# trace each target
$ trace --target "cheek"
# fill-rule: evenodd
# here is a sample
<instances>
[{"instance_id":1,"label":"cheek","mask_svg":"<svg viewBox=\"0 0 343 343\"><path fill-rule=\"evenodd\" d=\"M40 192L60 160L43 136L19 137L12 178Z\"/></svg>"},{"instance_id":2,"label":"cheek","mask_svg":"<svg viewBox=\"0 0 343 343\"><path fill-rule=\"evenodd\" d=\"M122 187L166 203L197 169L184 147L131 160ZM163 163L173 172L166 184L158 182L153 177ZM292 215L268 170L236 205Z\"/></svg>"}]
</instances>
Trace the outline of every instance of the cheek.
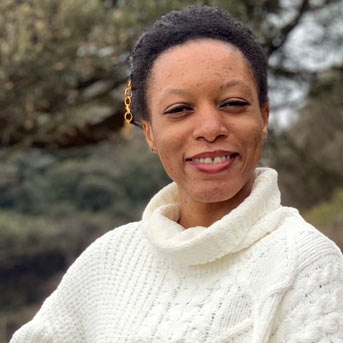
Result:
<instances>
[{"instance_id":1,"label":"cheek","mask_svg":"<svg viewBox=\"0 0 343 343\"><path fill-rule=\"evenodd\" d=\"M160 160L165 170L169 176L173 179L172 175L174 174L177 167L176 167L178 162L177 159L178 156L172 147L173 147L173 143L167 141L165 142L158 141L160 142L157 142L158 152Z\"/></svg>"},{"instance_id":2,"label":"cheek","mask_svg":"<svg viewBox=\"0 0 343 343\"><path fill-rule=\"evenodd\" d=\"M263 133L262 122L256 121L254 122L248 121L241 132L242 142L243 146L251 150L251 149L255 150L263 146Z\"/></svg>"},{"instance_id":3,"label":"cheek","mask_svg":"<svg viewBox=\"0 0 343 343\"><path fill-rule=\"evenodd\" d=\"M159 156L163 168L167 174L173 181L177 181L178 177L177 176L179 168L178 169L176 165L177 161L174 160L167 155L163 153L160 153Z\"/></svg>"},{"instance_id":4,"label":"cheek","mask_svg":"<svg viewBox=\"0 0 343 343\"><path fill-rule=\"evenodd\" d=\"M175 155L180 152L181 148L185 141L185 136L180 133L180 129L176 130L176 129L172 127L168 127L166 125L160 125L159 132L156 138L156 145L159 153L164 159L171 160L173 155ZM166 129L163 126L167 127ZM163 130L160 128L163 127Z\"/></svg>"},{"instance_id":5,"label":"cheek","mask_svg":"<svg viewBox=\"0 0 343 343\"><path fill-rule=\"evenodd\" d=\"M263 133L262 128L259 128L259 129L255 131L255 135L253 135L253 145L257 147L261 146L261 145L263 141Z\"/></svg>"}]
</instances>

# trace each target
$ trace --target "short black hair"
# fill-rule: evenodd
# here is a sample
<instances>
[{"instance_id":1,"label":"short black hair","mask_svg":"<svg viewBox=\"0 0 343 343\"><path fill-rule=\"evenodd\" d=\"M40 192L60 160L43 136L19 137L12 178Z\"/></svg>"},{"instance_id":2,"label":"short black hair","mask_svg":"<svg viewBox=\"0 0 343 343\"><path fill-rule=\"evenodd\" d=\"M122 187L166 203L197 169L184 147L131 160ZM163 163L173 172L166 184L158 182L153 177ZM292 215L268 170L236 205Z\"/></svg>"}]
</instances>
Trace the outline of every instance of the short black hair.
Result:
<instances>
[{"instance_id":1,"label":"short black hair","mask_svg":"<svg viewBox=\"0 0 343 343\"><path fill-rule=\"evenodd\" d=\"M205 38L210 38L220 40L228 43L239 49L243 54L249 63L254 75L258 88L258 93L260 106L264 105L268 100L267 67L267 59L262 47L255 39L251 31L240 21L232 16L225 10L221 8L209 6L191 5L184 10L172 11L163 16L144 32L138 39L134 47L130 57L131 67L131 73L130 77L132 84L132 112L136 122L149 119L149 112L146 99L146 85L154 62L159 55L167 49L194 39Z\"/></svg>"}]
</instances>

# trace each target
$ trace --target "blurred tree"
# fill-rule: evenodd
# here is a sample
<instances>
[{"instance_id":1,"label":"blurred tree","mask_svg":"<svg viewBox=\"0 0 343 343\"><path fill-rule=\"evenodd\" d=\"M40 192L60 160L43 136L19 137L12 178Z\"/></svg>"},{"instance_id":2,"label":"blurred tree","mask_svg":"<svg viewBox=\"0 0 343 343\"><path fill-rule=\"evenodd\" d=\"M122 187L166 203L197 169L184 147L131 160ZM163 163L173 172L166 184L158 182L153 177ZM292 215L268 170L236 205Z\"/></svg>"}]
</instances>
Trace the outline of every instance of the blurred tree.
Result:
<instances>
[{"instance_id":1,"label":"blurred tree","mask_svg":"<svg viewBox=\"0 0 343 343\"><path fill-rule=\"evenodd\" d=\"M0 121L1 144L5 146L21 142L26 145L44 145L50 143L60 145L77 145L82 139L83 131L87 132L87 126L96 126L100 133L106 117L108 129L119 125L111 121L113 102L109 92L122 83L125 78L125 71L118 67L121 59L126 59L121 50L129 48L130 32L124 33L120 26L120 12L111 11L97 0L82 1L78 0L72 1L47 0L25 1L5 0L0 3L1 18L0 23L1 84L0 101L1 106ZM88 133L88 139L92 142L92 134Z\"/></svg>"},{"instance_id":2,"label":"blurred tree","mask_svg":"<svg viewBox=\"0 0 343 343\"><path fill-rule=\"evenodd\" d=\"M284 202L302 209L308 209L320 202L328 200L332 193L343 185L343 71L343 65L339 65L319 74L312 82L306 104L295 121L285 129L271 131L266 153L267 163L277 169L280 175L280 184Z\"/></svg>"},{"instance_id":3,"label":"blurred tree","mask_svg":"<svg viewBox=\"0 0 343 343\"><path fill-rule=\"evenodd\" d=\"M284 48L287 41L306 15L324 16L327 24L326 41L332 41L335 31L329 32L330 25L338 15L335 9L339 0L303 0L290 3L277 0L239 1L199 1L133 0L129 1L97 0L33 0L27 1L1 0L0 8L0 146L72 147L95 143L110 138L122 125L122 93L128 74L127 57L135 39L145 26L170 9L178 9L192 3L223 6L247 22L263 43L267 52L271 58L271 71L273 75L299 79L304 73L290 64L290 51Z\"/></svg>"},{"instance_id":4,"label":"blurred tree","mask_svg":"<svg viewBox=\"0 0 343 343\"><path fill-rule=\"evenodd\" d=\"M164 186L169 180L162 168L156 155L152 154L146 146L142 132L137 129L133 139L128 142L119 141L103 142L95 146L50 152L42 149L31 149L15 152L9 156L4 167L0 169L0 185L1 189L0 204L0 329L6 332L5 338L0 343L7 342L15 329L33 316L38 302L42 301L55 287L63 272L82 251L95 239L112 228L131 221L138 220L147 201L156 191Z\"/></svg>"}]
</instances>

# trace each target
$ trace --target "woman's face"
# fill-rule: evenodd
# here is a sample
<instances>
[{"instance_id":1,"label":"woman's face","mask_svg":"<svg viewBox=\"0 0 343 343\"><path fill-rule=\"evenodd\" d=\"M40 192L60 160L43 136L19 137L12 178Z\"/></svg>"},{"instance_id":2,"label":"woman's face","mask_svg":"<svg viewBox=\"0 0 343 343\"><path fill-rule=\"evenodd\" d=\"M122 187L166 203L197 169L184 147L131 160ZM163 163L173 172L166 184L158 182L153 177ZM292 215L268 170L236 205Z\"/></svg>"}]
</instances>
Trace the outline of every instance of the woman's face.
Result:
<instances>
[{"instance_id":1,"label":"woman's face","mask_svg":"<svg viewBox=\"0 0 343 343\"><path fill-rule=\"evenodd\" d=\"M198 39L173 47L161 54L155 61L147 87L147 103L150 113L150 120L143 124L147 141L151 148L157 152L167 173L178 185L181 199L185 201L195 201L203 203L211 203L227 201L235 203L238 198L246 197L250 193L253 180L254 170L259 161L267 127L269 109L268 104L261 108L259 104L257 85L251 69L242 53L230 44L218 40L208 39Z\"/></svg>"}]
</instances>

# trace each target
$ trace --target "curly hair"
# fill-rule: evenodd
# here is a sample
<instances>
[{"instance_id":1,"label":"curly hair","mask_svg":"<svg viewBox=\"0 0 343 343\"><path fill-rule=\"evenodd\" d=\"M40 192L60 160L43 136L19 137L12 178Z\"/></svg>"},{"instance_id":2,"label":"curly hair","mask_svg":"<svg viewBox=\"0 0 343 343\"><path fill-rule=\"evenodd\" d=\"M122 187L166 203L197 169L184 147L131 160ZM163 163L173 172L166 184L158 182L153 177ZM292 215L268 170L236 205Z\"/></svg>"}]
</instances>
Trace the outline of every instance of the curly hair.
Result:
<instances>
[{"instance_id":1,"label":"curly hair","mask_svg":"<svg viewBox=\"0 0 343 343\"><path fill-rule=\"evenodd\" d=\"M146 93L146 87L154 62L160 54L167 49L184 43L190 40L204 38L211 38L226 42L236 47L242 52L253 72L258 88L258 94L260 106L264 105L268 101L267 68L267 59L262 47L255 39L252 33L242 22L231 16L228 12L221 8L208 6L191 5L184 10L170 12L160 18L139 37L133 49L130 57L131 67L131 73L130 77L132 84L132 111L134 115L136 123L142 120L149 120L149 110L147 106Z\"/></svg>"}]
</instances>

